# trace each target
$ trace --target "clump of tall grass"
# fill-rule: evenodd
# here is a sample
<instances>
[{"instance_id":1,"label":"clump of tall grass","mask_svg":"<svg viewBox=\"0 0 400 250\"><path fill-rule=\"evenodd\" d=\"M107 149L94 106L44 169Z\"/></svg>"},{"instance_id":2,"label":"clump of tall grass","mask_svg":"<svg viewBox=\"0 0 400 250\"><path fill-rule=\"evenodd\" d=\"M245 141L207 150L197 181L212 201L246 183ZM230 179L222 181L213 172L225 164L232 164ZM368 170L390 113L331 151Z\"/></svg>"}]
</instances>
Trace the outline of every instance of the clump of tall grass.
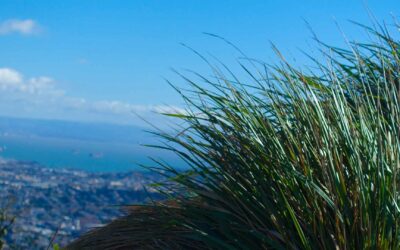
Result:
<instances>
[{"instance_id":1,"label":"clump of tall grass","mask_svg":"<svg viewBox=\"0 0 400 250\"><path fill-rule=\"evenodd\" d=\"M186 113L170 114L184 122L178 133L156 133L167 141L162 147L176 153L187 163L188 171L177 171L173 163L158 162L158 167L151 168L169 178L160 190L169 196L170 202L149 204L138 209L149 213L134 213L107 227L93 232L77 242L83 246L95 243L105 249L114 247L139 246L146 248L175 248L256 249L400 249L399 169L400 165L400 44L382 26L375 29L364 27L372 37L369 43L351 43L349 50L322 45L322 60L314 60L314 70L299 70L283 59L275 66L253 62L241 65L249 77L244 81L235 76L228 68L213 67L213 77L197 75L196 79L184 77L191 87L189 91L178 90L187 104Z\"/></svg>"}]
</instances>

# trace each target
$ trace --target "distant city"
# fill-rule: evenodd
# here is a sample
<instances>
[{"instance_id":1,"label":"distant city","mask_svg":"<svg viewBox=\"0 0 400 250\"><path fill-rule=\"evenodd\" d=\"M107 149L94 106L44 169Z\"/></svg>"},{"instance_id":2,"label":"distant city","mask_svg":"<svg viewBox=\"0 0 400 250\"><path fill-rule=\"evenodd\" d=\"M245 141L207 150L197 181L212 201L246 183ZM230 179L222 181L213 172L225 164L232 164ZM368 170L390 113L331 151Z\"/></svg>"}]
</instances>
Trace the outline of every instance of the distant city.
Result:
<instances>
[{"instance_id":1,"label":"distant city","mask_svg":"<svg viewBox=\"0 0 400 250\"><path fill-rule=\"evenodd\" d=\"M10 207L9 212L17 217L10 233L7 237L7 245L13 249L46 249L52 238L56 243L64 244L92 228L108 222L118 216L123 214L121 205L144 203L148 198L157 199L161 196L150 187L144 188L150 183L160 179L149 173L137 172L115 173L93 173L75 170L59 169L52 169L46 168L34 162L28 162L0 159L0 198L3 207Z\"/></svg>"}]
</instances>

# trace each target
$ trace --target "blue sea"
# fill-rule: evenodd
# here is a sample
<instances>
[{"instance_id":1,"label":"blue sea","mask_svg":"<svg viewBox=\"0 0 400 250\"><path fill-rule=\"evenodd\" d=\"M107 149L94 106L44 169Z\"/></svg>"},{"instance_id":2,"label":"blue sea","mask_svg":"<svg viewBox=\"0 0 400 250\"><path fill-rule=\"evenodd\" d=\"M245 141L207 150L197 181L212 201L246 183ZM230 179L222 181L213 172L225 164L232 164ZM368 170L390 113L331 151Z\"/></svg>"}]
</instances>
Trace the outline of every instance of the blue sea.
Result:
<instances>
[{"instance_id":1,"label":"blue sea","mask_svg":"<svg viewBox=\"0 0 400 250\"><path fill-rule=\"evenodd\" d=\"M98 172L119 172L144 170L139 164L150 165L154 165L153 161L149 159L150 156L177 164L177 167L181 167L182 163L176 156L168 152L161 150L149 148L142 146L137 143L125 143L83 140L59 138L53 138L34 136L0 135L0 157L5 158L26 161L34 161L46 167L55 168L68 168Z\"/></svg>"}]
</instances>

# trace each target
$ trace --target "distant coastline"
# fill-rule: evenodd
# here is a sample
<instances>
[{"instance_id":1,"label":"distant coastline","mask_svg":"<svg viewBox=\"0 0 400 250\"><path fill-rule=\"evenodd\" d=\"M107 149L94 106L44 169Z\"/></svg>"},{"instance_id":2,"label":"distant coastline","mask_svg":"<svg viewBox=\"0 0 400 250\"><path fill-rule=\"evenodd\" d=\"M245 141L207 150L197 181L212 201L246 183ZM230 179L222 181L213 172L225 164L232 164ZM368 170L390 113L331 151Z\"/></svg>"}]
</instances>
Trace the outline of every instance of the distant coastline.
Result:
<instances>
[{"instance_id":1,"label":"distant coastline","mask_svg":"<svg viewBox=\"0 0 400 250\"><path fill-rule=\"evenodd\" d=\"M148 165L153 163L148 157L160 158L182 164L177 157L168 152L162 150L152 149L142 146L144 144L157 144L156 139L143 130L145 129L132 126L126 126L109 124L89 123L82 123L76 122L13 118L0 116L0 157L28 161L34 160L44 166L52 168L66 168L79 169L94 172L125 172L143 170L138 166L141 164Z\"/></svg>"}]
</instances>

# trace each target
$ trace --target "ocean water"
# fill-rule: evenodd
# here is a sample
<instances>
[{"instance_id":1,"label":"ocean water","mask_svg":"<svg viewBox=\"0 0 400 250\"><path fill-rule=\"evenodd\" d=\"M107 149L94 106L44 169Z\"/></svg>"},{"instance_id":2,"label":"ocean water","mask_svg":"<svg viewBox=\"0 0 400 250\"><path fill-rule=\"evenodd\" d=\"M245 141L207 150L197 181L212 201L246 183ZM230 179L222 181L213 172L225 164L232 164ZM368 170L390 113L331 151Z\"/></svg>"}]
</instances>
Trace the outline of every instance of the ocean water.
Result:
<instances>
[{"instance_id":1,"label":"ocean water","mask_svg":"<svg viewBox=\"0 0 400 250\"><path fill-rule=\"evenodd\" d=\"M152 149L133 143L127 143L105 142L57 138L53 138L33 136L0 135L0 157L26 161L34 161L44 166L52 168L68 168L98 172L119 172L145 170L139 166L139 164L150 165L154 165L153 161L149 159L150 156L173 163L179 168L183 168L183 162L179 160L177 156L163 150Z\"/></svg>"}]
</instances>

